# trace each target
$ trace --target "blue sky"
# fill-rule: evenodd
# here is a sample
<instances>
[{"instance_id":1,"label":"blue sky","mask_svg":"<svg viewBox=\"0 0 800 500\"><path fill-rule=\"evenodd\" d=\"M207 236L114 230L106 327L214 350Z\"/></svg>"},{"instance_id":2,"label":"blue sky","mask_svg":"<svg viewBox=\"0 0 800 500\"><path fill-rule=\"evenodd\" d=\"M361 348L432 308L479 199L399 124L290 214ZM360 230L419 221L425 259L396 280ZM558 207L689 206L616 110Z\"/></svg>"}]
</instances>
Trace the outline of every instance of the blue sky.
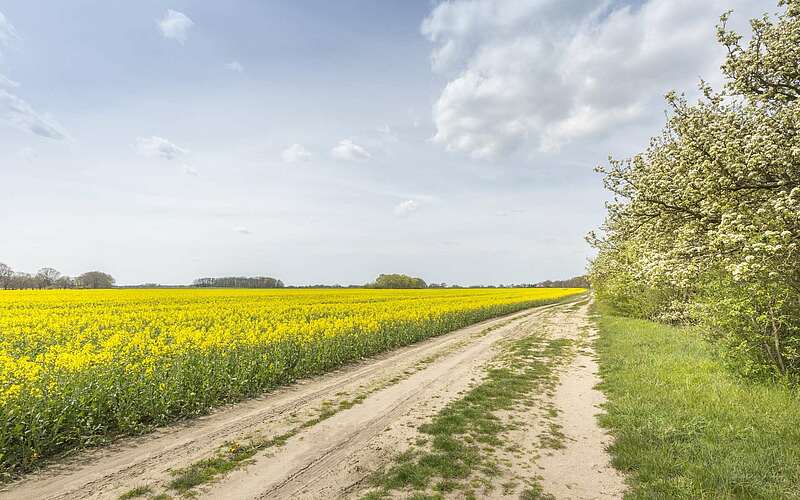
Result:
<instances>
[{"instance_id":1,"label":"blue sky","mask_svg":"<svg viewBox=\"0 0 800 500\"><path fill-rule=\"evenodd\" d=\"M611 154L620 157L639 151L663 123L663 93L674 88L692 93L700 76L717 83L722 53L713 38L718 14L733 7L738 27L766 7L755 0L600 2L541 0L466 0L443 3L425 1L35 2L11 0L0 5L0 249L0 261L25 272L49 265L69 275L100 268L124 283L185 283L203 275L273 275L293 284L365 282L381 272L404 272L430 281L466 284L528 282L581 274L591 252L582 237L602 221L605 195L593 167Z\"/></svg>"}]
</instances>

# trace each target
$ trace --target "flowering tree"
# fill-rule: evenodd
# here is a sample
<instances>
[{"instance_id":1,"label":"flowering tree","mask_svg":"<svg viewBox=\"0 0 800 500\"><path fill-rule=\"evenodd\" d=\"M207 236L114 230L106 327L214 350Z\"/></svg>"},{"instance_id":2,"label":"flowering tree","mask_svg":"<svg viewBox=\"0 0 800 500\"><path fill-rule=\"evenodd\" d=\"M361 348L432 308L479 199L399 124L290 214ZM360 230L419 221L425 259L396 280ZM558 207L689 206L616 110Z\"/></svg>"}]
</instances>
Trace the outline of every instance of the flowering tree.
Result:
<instances>
[{"instance_id":1,"label":"flowering tree","mask_svg":"<svg viewBox=\"0 0 800 500\"><path fill-rule=\"evenodd\" d=\"M739 366L754 373L800 374L800 0L781 0L778 5L784 8L775 20L766 16L751 21L752 39L743 46L742 37L726 28L729 13L722 16L717 38L729 52L722 68L728 84L717 92L701 81L702 98L694 105L673 92L666 96L671 112L664 130L643 153L626 160L610 160L608 166L597 169L605 174L604 183L614 196L600 237L592 233L588 239L600 250L590 273L598 294L626 307L626 312L663 319L698 321L713 338L723 343Z\"/></svg>"}]
</instances>

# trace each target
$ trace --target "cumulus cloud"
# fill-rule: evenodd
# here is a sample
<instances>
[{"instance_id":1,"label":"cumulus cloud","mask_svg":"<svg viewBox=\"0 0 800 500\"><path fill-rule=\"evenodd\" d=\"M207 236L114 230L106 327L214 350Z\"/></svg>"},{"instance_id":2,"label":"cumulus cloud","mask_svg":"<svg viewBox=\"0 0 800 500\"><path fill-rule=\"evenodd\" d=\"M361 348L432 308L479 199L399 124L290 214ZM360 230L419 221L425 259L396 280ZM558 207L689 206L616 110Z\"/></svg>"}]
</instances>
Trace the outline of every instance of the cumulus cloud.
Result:
<instances>
[{"instance_id":1,"label":"cumulus cloud","mask_svg":"<svg viewBox=\"0 0 800 500\"><path fill-rule=\"evenodd\" d=\"M153 158L158 157L170 160L175 159L188 153L188 150L181 148L168 140L157 136L139 137L136 141L136 147L138 152L144 156Z\"/></svg>"},{"instance_id":2,"label":"cumulus cloud","mask_svg":"<svg viewBox=\"0 0 800 500\"><path fill-rule=\"evenodd\" d=\"M61 125L51 117L45 114L41 114L33 109L27 102L15 95L5 90L0 89L0 118L18 129L22 130L47 138L57 140L66 140L70 138L67 133Z\"/></svg>"},{"instance_id":3,"label":"cumulus cloud","mask_svg":"<svg viewBox=\"0 0 800 500\"><path fill-rule=\"evenodd\" d=\"M434 140L449 150L462 152L476 158L492 158L523 149L554 150L573 140L606 134L616 128L662 112L663 102L658 98L670 89L694 89L699 76L717 75L723 52L716 43L714 26L720 14L731 7L743 18L755 16L762 7L754 0L649 0L638 6L568 0L476 0L440 3L423 22L422 31L435 45L431 57L433 70L450 77L432 110L436 129Z\"/></svg>"},{"instance_id":4,"label":"cumulus cloud","mask_svg":"<svg viewBox=\"0 0 800 500\"><path fill-rule=\"evenodd\" d=\"M298 163L305 162L310 160L313 155L300 144L293 144L284 150L281 154L283 161L287 163Z\"/></svg>"},{"instance_id":5,"label":"cumulus cloud","mask_svg":"<svg viewBox=\"0 0 800 500\"><path fill-rule=\"evenodd\" d=\"M58 140L68 140L69 136L65 130L54 118L36 111L28 102L9 91L18 88L20 84L0 74L0 120L5 122L18 129L51 139ZM2 50L15 40L19 38L14 27L1 11L0 13L0 57L2 54Z\"/></svg>"},{"instance_id":6,"label":"cumulus cloud","mask_svg":"<svg viewBox=\"0 0 800 500\"><path fill-rule=\"evenodd\" d=\"M406 216L427 206L440 203L441 201L438 197L425 194L416 194L396 205L393 209L393 213L398 216Z\"/></svg>"},{"instance_id":7,"label":"cumulus cloud","mask_svg":"<svg viewBox=\"0 0 800 500\"><path fill-rule=\"evenodd\" d=\"M242 226L238 226L233 228L234 231L241 234L245 235L249 235L253 233L247 228Z\"/></svg>"},{"instance_id":8,"label":"cumulus cloud","mask_svg":"<svg viewBox=\"0 0 800 500\"><path fill-rule=\"evenodd\" d=\"M235 60L226 64L225 67L230 70L236 72L241 73L245 70L242 64Z\"/></svg>"},{"instance_id":9,"label":"cumulus cloud","mask_svg":"<svg viewBox=\"0 0 800 500\"><path fill-rule=\"evenodd\" d=\"M414 199L409 199L400 203L394 207L393 211L395 215L402 216L407 215L417 210L421 207L421 203Z\"/></svg>"},{"instance_id":10,"label":"cumulus cloud","mask_svg":"<svg viewBox=\"0 0 800 500\"><path fill-rule=\"evenodd\" d=\"M166 38L175 40L182 44L185 43L188 37L189 30L194 26L194 22L187 16L183 13L168 8L161 20L156 22L163 36Z\"/></svg>"},{"instance_id":11,"label":"cumulus cloud","mask_svg":"<svg viewBox=\"0 0 800 500\"><path fill-rule=\"evenodd\" d=\"M343 139L331 150L331 154L335 159L352 161L357 160L367 160L371 158L370 154L366 149L359 145L348 139Z\"/></svg>"}]
</instances>

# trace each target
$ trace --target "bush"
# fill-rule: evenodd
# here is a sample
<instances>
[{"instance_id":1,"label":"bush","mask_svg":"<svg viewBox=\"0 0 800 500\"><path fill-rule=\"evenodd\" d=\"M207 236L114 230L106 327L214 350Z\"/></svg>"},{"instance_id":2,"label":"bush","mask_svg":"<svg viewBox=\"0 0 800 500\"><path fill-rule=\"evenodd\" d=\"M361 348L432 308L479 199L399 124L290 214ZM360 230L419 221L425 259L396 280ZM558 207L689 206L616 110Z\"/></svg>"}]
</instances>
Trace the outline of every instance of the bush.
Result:
<instances>
[{"instance_id":1,"label":"bush","mask_svg":"<svg viewBox=\"0 0 800 500\"><path fill-rule=\"evenodd\" d=\"M741 36L726 29L728 14L722 16L717 38L729 53L723 71L727 81L725 90L718 92L701 83L702 98L694 105L673 92L666 97L671 111L662 134L652 139L647 150L627 160L610 160L610 166L597 169L605 174L604 184L615 195L603 227L603 237L590 235L590 241L600 250L591 270L592 286L626 315L676 322L699 321L709 337L727 349L727 357L747 374L800 377L800 190L800 5L799 0L781 0L784 11L775 21L766 16L750 21L754 33L746 47L741 45Z\"/></svg>"}]
</instances>

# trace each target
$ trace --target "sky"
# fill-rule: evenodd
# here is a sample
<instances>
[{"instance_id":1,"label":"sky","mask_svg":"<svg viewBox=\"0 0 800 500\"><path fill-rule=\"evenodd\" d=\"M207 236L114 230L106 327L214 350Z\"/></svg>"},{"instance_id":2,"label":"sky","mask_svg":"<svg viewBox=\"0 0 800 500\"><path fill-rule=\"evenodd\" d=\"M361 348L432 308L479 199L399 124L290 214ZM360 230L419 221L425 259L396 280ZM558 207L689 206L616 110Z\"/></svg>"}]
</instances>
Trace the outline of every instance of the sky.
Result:
<instances>
[{"instance_id":1,"label":"sky","mask_svg":"<svg viewBox=\"0 0 800 500\"><path fill-rule=\"evenodd\" d=\"M582 274L592 253L583 236L602 223L607 196L594 166L642 151L665 122L664 93L674 89L694 99L700 77L719 87L723 50L715 41L715 26L721 13L733 9L732 26L745 31L748 19L777 8L774 3L755 0L464 0L448 1L289 0L175 1L54 1L5 0L0 6L0 261L22 272L49 266L71 276L95 269L111 273L119 283L185 284L201 276L268 275L290 284L365 283L380 273L407 273L435 283L486 284L533 282Z\"/></svg>"}]
</instances>

